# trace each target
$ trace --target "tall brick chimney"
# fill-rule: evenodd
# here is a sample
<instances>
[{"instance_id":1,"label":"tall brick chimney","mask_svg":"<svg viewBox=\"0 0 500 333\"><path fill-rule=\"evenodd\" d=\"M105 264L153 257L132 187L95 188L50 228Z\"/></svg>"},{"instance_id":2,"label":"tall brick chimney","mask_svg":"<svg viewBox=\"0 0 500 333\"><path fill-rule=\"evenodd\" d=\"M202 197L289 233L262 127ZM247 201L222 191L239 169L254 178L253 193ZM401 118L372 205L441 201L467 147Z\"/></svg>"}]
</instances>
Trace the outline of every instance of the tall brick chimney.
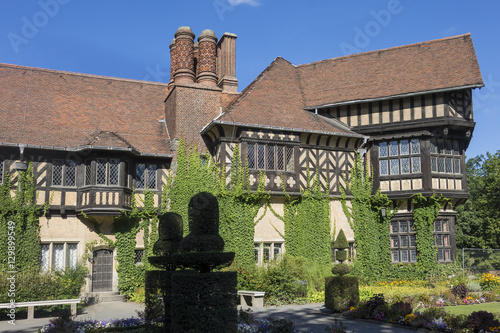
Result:
<instances>
[{"instance_id":1,"label":"tall brick chimney","mask_svg":"<svg viewBox=\"0 0 500 333\"><path fill-rule=\"evenodd\" d=\"M207 29L202 31L198 38L199 48L197 68L197 82L204 85L216 87L218 82L217 71L217 49L216 45L217 41L217 38L215 34L212 30Z\"/></svg>"},{"instance_id":2,"label":"tall brick chimney","mask_svg":"<svg viewBox=\"0 0 500 333\"><path fill-rule=\"evenodd\" d=\"M236 70L235 55L236 51L235 47L235 43L237 36L234 34L225 32L219 41L217 45L217 75L219 80L218 85L223 91L228 92L237 92L238 86L238 81L236 77Z\"/></svg>"},{"instance_id":3,"label":"tall brick chimney","mask_svg":"<svg viewBox=\"0 0 500 333\"><path fill-rule=\"evenodd\" d=\"M194 38L195 36L190 27L180 26L175 34L175 50L174 54L175 60L174 84L189 84L194 83L195 79L194 58Z\"/></svg>"},{"instance_id":4,"label":"tall brick chimney","mask_svg":"<svg viewBox=\"0 0 500 333\"><path fill-rule=\"evenodd\" d=\"M176 69L176 57L175 52L176 48L175 41L175 37L169 45L170 51L170 79L168 84L168 88L171 89L174 83L174 77Z\"/></svg>"}]
</instances>

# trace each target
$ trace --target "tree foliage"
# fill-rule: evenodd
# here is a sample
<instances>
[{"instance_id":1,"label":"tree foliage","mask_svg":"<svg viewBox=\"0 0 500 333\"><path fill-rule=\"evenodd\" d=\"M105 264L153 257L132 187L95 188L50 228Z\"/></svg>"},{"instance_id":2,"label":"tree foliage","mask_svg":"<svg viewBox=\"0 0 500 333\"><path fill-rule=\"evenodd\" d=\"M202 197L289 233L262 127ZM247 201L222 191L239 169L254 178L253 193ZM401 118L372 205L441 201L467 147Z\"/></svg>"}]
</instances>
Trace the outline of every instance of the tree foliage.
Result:
<instances>
[{"instance_id":1,"label":"tree foliage","mask_svg":"<svg viewBox=\"0 0 500 333\"><path fill-rule=\"evenodd\" d=\"M482 155L469 159L466 164L466 169L468 188L470 196L464 205L457 208L458 213L456 222L457 234L457 247L476 248L500 248L500 150L493 154L487 152L486 156Z\"/></svg>"}]
</instances>

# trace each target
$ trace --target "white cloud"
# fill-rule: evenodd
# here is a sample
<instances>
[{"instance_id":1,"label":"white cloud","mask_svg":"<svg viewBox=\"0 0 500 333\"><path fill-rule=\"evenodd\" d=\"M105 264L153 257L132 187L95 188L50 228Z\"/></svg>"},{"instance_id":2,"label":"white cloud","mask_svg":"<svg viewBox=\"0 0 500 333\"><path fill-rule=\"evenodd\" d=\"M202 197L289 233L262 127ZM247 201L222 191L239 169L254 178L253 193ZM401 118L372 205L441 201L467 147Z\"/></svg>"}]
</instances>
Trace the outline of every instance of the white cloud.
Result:
<instances>
[{"instance_id":1,"label":"white cloud","mask_svg":"<svg viewBox=\"0 0 500 333\"><path fill-rule=\"evenodd\" d=\"M235 6L237 6L243 4L254 6L258 6L259 4L259 2L255 0L228 0L229 4L234 7Z\"/></svg>"}]
</instances>

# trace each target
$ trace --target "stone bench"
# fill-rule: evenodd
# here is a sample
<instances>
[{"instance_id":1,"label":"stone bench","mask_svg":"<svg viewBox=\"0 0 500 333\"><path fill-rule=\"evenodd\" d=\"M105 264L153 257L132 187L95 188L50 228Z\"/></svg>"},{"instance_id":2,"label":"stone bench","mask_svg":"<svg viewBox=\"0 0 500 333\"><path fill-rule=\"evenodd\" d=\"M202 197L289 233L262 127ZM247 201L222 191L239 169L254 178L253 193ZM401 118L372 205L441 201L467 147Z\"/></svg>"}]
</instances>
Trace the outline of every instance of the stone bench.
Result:
<instances>
[{"instance_id":1,"label":"stone bench","mask_svg":"<svg viewBox=\"0 0 500 333\"><path fill-rule=\"evenodd\" d=\"M258 291L238 291L238 295L240 295L240 304L242 308L257 307L263 307L264 305L263 301L265 293L266 292Z\"/></svg>"},{"instance_id":2,"label":"stone bench","mask_svg":"<svg viewBox=\"0 0 500 333\"><path fill-rule=\"evenodd\" d=\"M71 315L74 316L77 314L77 304L81 302L80 298L75 299L52 300L44 301L39 301L19 302L15 302L15 308L19 308L26 307L28 308L28 314L27 319L34 319L34 308L38 306L58 305L71 304ZM0 309L7 308L11 308L11 303L0 303Z\"/></svg>"}]
</instances>

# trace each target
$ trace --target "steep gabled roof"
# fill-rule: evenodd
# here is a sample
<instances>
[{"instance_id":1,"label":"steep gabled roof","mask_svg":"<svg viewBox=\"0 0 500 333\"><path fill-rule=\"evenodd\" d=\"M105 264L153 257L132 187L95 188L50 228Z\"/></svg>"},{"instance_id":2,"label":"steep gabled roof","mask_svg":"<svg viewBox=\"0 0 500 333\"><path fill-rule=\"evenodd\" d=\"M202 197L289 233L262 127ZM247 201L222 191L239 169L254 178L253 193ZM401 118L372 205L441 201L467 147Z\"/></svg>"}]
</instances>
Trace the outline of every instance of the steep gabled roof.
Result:
<instances>
[{"instance_id":1,"label":"steep gabled roof","mask_svg":"<svg viewBox=\"0 0 500 333\"><path fill-rule=\"evenodd\" d=\"M302 129L307 130L331 132L343 132L347 135L354 133L349 130L306 110L318 107L371 100L437 91L443 91L461 88L472 88L484 86L470 34L458 36L325 60L308 64L295 66L281 58L277 58L254 80L214 123L233 123Z\"/></svg>"},{"instance_id":2,"label":"steep gabled roof","mask_svg":"<svg viewBox=\"0 0 500 333\"><path fill-rule=\"evenodd\" d=\"M305 99L296 67L282 58L278 57L255 79L227 109L225 113L211 123L231 123L243 125L288 129L289 130L309 131L362 137L341 124L325 117L304 110L305 105Z\"/></svg>"},{"instance_id":3,"label":"steep gabled roof","mask_svg":"<svg viewBox=\"0 0 500 333\"><path fill-rule=\"evenodd\" d=\"M311 108L318 106L347 102L373 99L439 90L445 90L460 87L477 87L484 86L470 34L465 34L457 36L386 49L340 57L297 66L306 100L305 104Z\"/></svg>"},{"instance_id":4,"label":"steep gabled roof","mask_svg":"<svg viewBox=\"0 0 500 333\"><path fill-rule=\"evenodd\" d=\"M76 149L88 146L131 149L140 154L169 154L168 139L164 123L158 121L164 117L164 100L167 94L167 84L147 82L57 71L4 64L0 64L0 143Z\"/></svg>"}]
</instances>

